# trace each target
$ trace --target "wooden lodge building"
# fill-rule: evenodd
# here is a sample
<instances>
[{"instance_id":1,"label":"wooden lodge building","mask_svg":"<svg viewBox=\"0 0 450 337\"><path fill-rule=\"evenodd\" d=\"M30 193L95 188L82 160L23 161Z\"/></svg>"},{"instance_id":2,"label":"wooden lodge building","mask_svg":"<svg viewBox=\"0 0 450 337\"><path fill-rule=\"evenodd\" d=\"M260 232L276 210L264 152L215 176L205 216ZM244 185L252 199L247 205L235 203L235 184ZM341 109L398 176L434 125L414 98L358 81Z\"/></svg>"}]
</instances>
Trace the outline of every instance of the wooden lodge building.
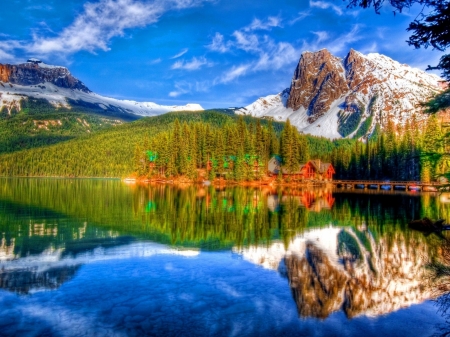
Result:
<instances>
[{"instance_id":1,"label":"wooden lodge building","mask_svg":"<svg viewBox=\"0 0 450 337\"><path fill-rule=\"evenodd\" d=\"M295 172L288 172L284 166L282 166L281 158L279 156L275 156L270 159L268 166L268 171L269 175L279 175L280 169L284 178L291 177L296 180L309 180L328 181L332 181L335 172L334 168L331 163L324 163L317 159L313 160L309 160L306 164L300 164L299 169Z\"/></svg>"}]
</instances>

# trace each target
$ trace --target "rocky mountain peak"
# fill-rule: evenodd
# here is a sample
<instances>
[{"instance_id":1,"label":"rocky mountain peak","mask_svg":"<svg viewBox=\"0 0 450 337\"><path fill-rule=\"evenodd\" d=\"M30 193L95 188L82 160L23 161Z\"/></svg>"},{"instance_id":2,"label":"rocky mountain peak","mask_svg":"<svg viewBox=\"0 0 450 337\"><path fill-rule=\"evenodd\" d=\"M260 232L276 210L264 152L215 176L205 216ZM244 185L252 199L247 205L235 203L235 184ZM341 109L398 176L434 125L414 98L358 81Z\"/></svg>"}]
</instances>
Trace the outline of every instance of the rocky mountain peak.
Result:
<instances>
[{"instance_id":1,"label":"rocky mountain peak","mask_svg":"<svg viewBox=\"0 0 450 337\"><path fill-rule=\"evenodd\" d=\"M67 68L58 66L48 65L38 59L32 58L25 63L16 65L6 64L0 64L0 80L1 82L27 86L50 83L62 88L73 89L79 90L85 92L91 92L83 83L71 75L69 70Z\"/></svg>"},{"instance_id":2,"label":"rocky mountain peak","mask_svg":"<svg viewBox=\"0 0 450 337\"><path fill-rule=\"evenodd\" d=\"M398 62L384 55L373 53L365 55L353 49L350 50L344 59L335 56L325 49L314 52L303 52L294 72L288 93L264 97L236 112L263 118L272 118L278 121L285 121L289 118L290 122L302 132L330 138L353 137L367 137L375 130L377 125L382 129L386 127L389 121L402 125L414 115L418 122L427 119L428 115L422 113L421 104L445 88L441 79L437 76Z\"/></svg>"},{"instance_id":3,"label":"rocky mountain peak","mask_svg":"<svg viewBox=\"0 0 450 337\"><path fill-rule=\"evenodd\" d=\"M326 112L330 107L332 102L343 94L348 91L345 76L345 71L342 65L342 59L333 56L326 48L314 53L310 52L303 53L295 71L291 84L289 98L287 102L287 107L291 108L295 111L301 108L305 109L308 113L308 120L311 124Z\"/></svg>"}]
</instances>

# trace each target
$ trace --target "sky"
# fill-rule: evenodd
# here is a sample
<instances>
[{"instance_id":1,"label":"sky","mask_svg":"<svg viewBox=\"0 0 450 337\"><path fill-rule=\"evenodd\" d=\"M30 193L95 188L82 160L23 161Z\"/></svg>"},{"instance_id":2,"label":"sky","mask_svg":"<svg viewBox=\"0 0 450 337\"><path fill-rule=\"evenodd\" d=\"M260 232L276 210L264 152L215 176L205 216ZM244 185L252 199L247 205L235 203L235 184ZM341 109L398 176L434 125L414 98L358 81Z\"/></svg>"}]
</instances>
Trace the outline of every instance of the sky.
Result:
<instances>
[{"instance_id":1,"label":"sky","mask_svg":"<svg viewBox=\"0 0 450 337\"><path fill-rule=\"evenodd\" d=\"M415 49L406 43L409 33L405 30L422 9L415 7L394 15L392 8L386 5L378 16L373 9L347 8L347 2L340 0L90 0L39 0L9 0L2 4L0 16L0 63L23 63L29 58L39 58L45 63L68 67L73 75L82 81L93 91L104 96L170 105L197 103L206 108L244 107L260 97L278 93L289 87L294 71L302 52L326 48L334 55L344 58L351 48L364 53L381 53L398 61L422 69L436 64L443 53L430 49Z\"/></svg>"}]
</instances>

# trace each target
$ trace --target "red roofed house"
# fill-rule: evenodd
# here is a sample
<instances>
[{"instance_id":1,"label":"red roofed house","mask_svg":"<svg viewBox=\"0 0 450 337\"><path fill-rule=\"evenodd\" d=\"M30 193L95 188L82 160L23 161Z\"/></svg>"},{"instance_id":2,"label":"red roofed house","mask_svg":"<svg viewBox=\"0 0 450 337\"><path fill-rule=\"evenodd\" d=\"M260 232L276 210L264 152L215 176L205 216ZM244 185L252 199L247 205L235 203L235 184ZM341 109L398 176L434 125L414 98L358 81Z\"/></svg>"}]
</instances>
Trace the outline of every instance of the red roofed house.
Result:
<instances>
[{"instance_id":1,"label":"red roofed house","mask_svg":"<svg viewBox=\"0 0 450 337\"><path fill-rule=\"evenodd\" d=\"M281 162L281 158L279 156L275 156L270 159L268 164L268 168L269 174L274 175L278 175L281 169L283 177L291 176L295 179L304 180L309 180L330 181L333 179L333 175L335 172L334 168L331 163L324 163L318 159L309 161L305 164L300 164L299 170L295 172L290 173L282 166Z\"/></svg>"}]
</instances>

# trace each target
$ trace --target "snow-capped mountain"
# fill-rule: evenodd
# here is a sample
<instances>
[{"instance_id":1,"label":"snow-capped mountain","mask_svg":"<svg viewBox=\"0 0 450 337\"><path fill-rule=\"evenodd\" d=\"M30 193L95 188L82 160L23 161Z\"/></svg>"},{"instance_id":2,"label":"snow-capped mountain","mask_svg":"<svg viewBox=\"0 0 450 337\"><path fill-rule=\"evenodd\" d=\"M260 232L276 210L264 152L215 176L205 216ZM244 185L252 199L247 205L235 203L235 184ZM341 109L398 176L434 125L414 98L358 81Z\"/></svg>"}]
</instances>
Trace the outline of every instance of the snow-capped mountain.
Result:
<instances>
[{"instance_id":1,"label":"snow-capped mountain","mask_svg":"<svg viewBox=\"0 0 450 337\"><path fill-rule=\"evenodd\" d=\"M446 83L439 77L397 62L383 55L375 53L364 55L352 49L344 59L333 56L328 50L324 49L316 52L304 52L295 70L290 87L279 94L260 98L250 105L235 112L263 118L272 118L277 121L286 121L287 119L301 131L309 134L337 138L369 135L377 124L383 129L389 120L401 125L415 114L418 121L426 119L427 115L422 114L420 104L442 90Z\"/></svg>"},{"instance_id":2,"label":"snow-capped mountain","mask_svg":"<svg viewBox=\"0 0 450 337\"><path fill-rule=\"evenodd\" d=\"M80 81L71 75L69 70L64 67L48 65L37 59L30 59L25 63L16 65L4 64L0 64L0 110L4 105L9 112L14 108L20 111L20 99L28 97L44 99L56 107L63 106L67 107L76 106L81 106L107 113L113 113L117 116L124 115L154 116L172 111L185 111L204 110L199 104L189 104L182 106L169 106L161 105L151 102L139 102L128 100L120 100L99 95L91 91Z\"/></svg>"}]
</instances>

